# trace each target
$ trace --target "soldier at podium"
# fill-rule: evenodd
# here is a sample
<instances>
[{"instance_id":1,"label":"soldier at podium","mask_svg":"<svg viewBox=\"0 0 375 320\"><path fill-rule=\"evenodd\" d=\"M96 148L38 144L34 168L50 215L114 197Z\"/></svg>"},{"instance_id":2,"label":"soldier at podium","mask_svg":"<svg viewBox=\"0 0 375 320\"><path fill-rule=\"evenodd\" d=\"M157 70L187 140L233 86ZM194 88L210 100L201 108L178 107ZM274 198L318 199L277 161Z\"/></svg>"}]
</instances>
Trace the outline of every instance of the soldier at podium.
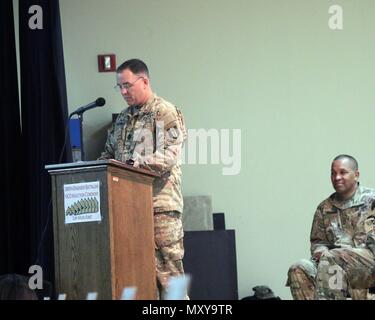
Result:
<instances>
[{"instance_id":1,"label":"soldier at podium","mask_svg":"<svg viewBox=\"0 0 375 320\"><path fill-rule=\"evenodd\" d=\"M181 215L183 210L183 199L181 189L181 174L180 161L183 142L186 138L186 131L183 116L180 110L174 105L153 93L150 83L149 71L145 63L138 59L131 59L121 64L117 69L117 83L115 87L121 94L128 105L119 115L108 136L104 149L99 159L115 159L137 167L150 170L162 176L155 179L153 186L154 227L156 251L156 268L158 292L158 298L163 300L167 287L169 276L179 276L184 274L182 259L184 255L183 236L183 231Z\"/></svg>"}]
</instances>

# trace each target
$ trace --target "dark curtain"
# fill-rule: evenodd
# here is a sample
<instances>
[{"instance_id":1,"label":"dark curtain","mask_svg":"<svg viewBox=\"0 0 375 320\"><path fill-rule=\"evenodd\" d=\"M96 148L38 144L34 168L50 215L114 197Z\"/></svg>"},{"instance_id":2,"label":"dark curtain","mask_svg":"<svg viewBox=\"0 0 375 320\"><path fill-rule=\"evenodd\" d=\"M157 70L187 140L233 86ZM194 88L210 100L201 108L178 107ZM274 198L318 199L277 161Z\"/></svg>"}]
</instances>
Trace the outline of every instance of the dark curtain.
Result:
<instances>
[{"instance_id":1,"label":"dark curtain","mask_svg":"<svg viewBox=\"0 0 375 320\"><path fill-rule=\"evenodd\" d=\"M53 282L54 276L53 235L53 229L50 176L44 168L45 165L58 163L65 139L65 129L68 116L61 28L59 6L59 0L19 0L20 62L22 121L22 134L24 146L23 155L24 164L27 171L25 184L27 189L25 203L31 224L30 233L31 263L42 266L45 280ZM29 8L35 4L43 10L42 29L31 29L29 24L31 18L34 22L33 13L29 13ZM63 152L62 162L71 162L71 152ZM67 133L66 150L70 150L69 136Z\"/></svg>"},{"instance_id":2,"label":"dark curtain","mask_svg":"<svg viewBox=\"0 0 375 320\"><path fill-rule=\"evenodd\" d=\"M29 217L24 205L24 182L26 163L25 154L21 138L18 86L16 57L15 38L12 0L0 0L0 134L1 144L0 167L0 184L1 188L0 197L0 274L11 273L26 273L30 264L29 245Z\"/></svg>"}]
</instances>

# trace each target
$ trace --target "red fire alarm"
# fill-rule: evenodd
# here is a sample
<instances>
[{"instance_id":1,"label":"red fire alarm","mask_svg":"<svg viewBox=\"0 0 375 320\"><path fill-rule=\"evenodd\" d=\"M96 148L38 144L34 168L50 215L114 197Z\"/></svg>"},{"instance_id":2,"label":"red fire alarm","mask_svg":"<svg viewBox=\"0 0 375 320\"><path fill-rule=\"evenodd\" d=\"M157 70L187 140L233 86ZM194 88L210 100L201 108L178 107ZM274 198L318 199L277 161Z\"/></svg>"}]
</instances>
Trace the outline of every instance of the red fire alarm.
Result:
<instances>
[{"instance_id":1,"label":"red fire alarm","mask_svg":"<svg viewBox=\"0 0 375 320\"><path fill-rule=\"evenodd\" d=\"M115 54L101 54L103 55L98 55L98 66L99 72L112 72L116 71L116 59Z\"/></svg>"}]
</instances>

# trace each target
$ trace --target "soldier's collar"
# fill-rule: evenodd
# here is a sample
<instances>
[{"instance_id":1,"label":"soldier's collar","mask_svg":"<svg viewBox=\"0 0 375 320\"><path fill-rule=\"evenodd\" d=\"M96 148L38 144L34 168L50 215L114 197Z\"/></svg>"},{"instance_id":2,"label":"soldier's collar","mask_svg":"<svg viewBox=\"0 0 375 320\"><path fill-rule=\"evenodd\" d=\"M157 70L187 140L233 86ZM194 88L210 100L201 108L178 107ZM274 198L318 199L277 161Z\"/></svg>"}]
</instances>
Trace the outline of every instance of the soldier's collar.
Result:
<instances>
[{"instance_id":1,"label":"soldier's collar","mask_svg":"<svg viewBox=\"0 0 375 320\"><path fill-rule=\"evenodd\" d=\"M154 102L156 98L157 100L157 95L153 93L152 93L150 97L145 104L141 105L140 108L139 114L146 114L151 113L151 109L153 105L153 101Z\"/></svg>"},{"instance_id":2,"label":"soldier's collar","mask_svg":"<svg viewBox=\"0 0 375 320\"><path fill-rule=\"evenodd\" d=\"M139 113L139 112L141 108L141 106L139 105L137 106L130 106L128 109L128 114L129 116L133 116Z\"/></svg>"},{"instance_id":3,"label":"soldier's collar","mask_svg":"<svg viewBox=\"0 0 375 320\"><path fill-rule=\"evenodd\" d=\"M336 193L335 193L330 196L331 204L340 209L344 209L355 206L361 205L365 202L361 199L362 189L358 182L358 184L357 188L356 190L352 197L346 200L338 200L336 197Z\"/></svg>"},{"instance_id":4,"label":"soldier's collar","mask_svg":"<svg viewBox=\"0 0 375 320\"><path fill-rule=\"evenodd\" d=\"M133 116L145 114L150 113L151 109L150 111L153 101L158 97L154 94L152 94L148 100L147 101L147 102L141 105L133 106L129 106L127 109L127 116L129 117L133 117Z\"/></svg>"}]
</instances>

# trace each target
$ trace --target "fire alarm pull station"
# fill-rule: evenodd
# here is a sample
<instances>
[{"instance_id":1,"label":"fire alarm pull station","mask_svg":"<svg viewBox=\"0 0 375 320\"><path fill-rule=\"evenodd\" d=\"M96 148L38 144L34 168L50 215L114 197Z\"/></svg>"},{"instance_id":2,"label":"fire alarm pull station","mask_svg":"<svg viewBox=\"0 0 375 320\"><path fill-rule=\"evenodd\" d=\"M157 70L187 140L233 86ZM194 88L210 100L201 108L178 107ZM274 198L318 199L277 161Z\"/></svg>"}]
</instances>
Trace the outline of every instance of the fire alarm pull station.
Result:
<instances>
[{"instance_id":1,"label":"fire alarm pull station","mask_svg":"<svg viewBox=\"0 0 375 320\"><path fill-rule=\"evenodd\" d=\"M98 66L99 72L114 72L116 69L116 59L115 54L101 54L103 55L98 55Z\"/></svg>"}]
</instances>

